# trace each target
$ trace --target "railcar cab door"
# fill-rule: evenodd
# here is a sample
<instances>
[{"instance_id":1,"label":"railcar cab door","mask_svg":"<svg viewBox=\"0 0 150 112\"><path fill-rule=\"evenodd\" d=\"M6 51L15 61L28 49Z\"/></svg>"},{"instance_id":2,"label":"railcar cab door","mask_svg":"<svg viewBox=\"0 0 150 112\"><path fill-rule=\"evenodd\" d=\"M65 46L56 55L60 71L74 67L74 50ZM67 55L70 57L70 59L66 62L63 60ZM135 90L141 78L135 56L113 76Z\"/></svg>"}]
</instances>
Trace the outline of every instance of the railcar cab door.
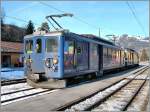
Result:
<instances>
[{"instance_id":1,"label":"railcar cab door","mask_svg":"<svg viewBox=\"0 0 150 112\"><path fill-rule=\"evenodd\" d=\"M63 54L60 52L62 52L61 48L62 44L62 37L60 36L48 36L50 37L46 37L45 42L45 65L46 75L51 78L61 78L62 73L59 72L63 70L60 70L63 68L59 67L62 65L60 65L61 63L61 59L59 58L63 57L59 55Z\"/></svg>"},{"instance_id":2,"label":"railcar cab door","mask_svg":"<svg viewBox=\"0 0 150 112\"><path fill-rule=\"evenodd\" d=\"M28 73L32 72L31 64L32 62L31 63L31 58L33 54L32 55L33 51L33 39L32 38L30 39L25 39L24 42L24 63L25 75L30 74Z\"/></svg>"},{"instance_id":3,"label":"railcar cab door","mask_svg":"<svg viewBox=\"0 0 150 112\"><path fill-rule=\"evenodd\" d=\"M71 73L76 72L76 67L77 65L75 53L75 39L72 38L68 36L65 36L64 39L64 73L67 74Z\"/></svg>"},{"instance_id":4,"label":"railcar cab door","mask_svg":"<svg viewBox=\"0 0 150 112\"><path fill-rule=\"evenodd\" d=\"M76 67L77 71L80 71L87 70L89 65L88 64L89 59L88 61L89 57L88 59L88 43L83 41L77 41L76 43L76 47L77 51L76 54L77 68Z\"/></svg>"},{"instance_id":5,"label":"railcar cab door","mask_svg":"<svg viewBox=\"0 0 150 112\"><path fill-rule=\"evenodd\" d=\"M24 52L25 56L25 60L28 62L30 62L30 66L29 67L32 73L42 73L44 72L43 59L44 54L43 51L43 42L44 38L38 37L33 37L29 39L25 39L25 47L24 45L25 49L25 54ZM29 64L25 64L25 68L27 65Z\"/></svg>"},{"instance_id":6,"label":"railcar cab door","mask_svg":"<svg viewBox=\"0 0 150 112\"><path fill-rule=\"evenodd\" d=\"M88 68L88 43L80 40L78 40L70 36L65 36L64 47L64 71L65 75L69 76L71 74L72 77L72 74L79 73L79 71L87 70Z\"/></svg>"},{"instance_id":7,"label":"railcar cab door","mask_svg":"<svg viewBox=\"0 0 150 112\"><path fill-rule=\"evenodd\" d=\"M44 65L43 61L44 53L44 38L42 37L35 37L34 42L34 51L32 59L33 61L32 65L33 69L34 72L37 73L44 73Z\"/></svg>"}]
</instances>

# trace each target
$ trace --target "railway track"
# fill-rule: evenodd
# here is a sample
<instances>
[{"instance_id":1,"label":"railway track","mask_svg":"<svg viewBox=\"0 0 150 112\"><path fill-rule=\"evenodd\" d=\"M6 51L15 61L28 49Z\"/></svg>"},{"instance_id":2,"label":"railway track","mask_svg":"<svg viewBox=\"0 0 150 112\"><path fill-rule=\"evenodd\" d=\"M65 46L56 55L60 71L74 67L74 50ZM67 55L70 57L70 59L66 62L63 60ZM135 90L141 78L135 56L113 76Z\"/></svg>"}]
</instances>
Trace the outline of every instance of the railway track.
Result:
<instances>
[{"instance_id":1,"label":"railway track","mask_svg":"<svg viewBox=\"0 0 150 112\"><path fill-rule=\"evenodd\" d=\"M24 80L20 80L19 79L20 83L16 82L19 80L16 80L10 83L9 81L4 84L1 88L1 101L2 105L4 105L14 102L25 99L32 97L36 97L35 96L49 93L54 91L56 90L42 89L36 89L26 84L28 83L24 82ZM140 72L138 71L144 72L146 68L142 68L140 69L132 74L135 74L131 77L128 77L128 79L132 79L134 75L135 78L137 74L136 73ZM56 109L59 110L65 110L69 108L67 106L66 109L60 108L62 109ZM116 85L118 83L117 81ZM121 82L120 80L119 82Z\"/></svg>"},{"instance_id":2,"label":"railway track","mask_svg":"<svg viewBox=\"0 0 150 112\"><path fill-rule=\"evenodd\" d=\"M11 85L12 84L25 83L26 81L26 79L24 77L23 79L19 79L9 80L2 80L1 82L1 86Z\"/></svg>"},{"instance_id":3,"label":"railway track","mask_svg":"<svg viewBox=\"0 0 150 112\"><path fill-rule=\"evenodd\" d=\"M55 91L57 90L48 89L34 88L30 86L25 82L26 83L19 83L15 84L5 85L1 87L1 104L4 105L18 101L26 99L40 95L47 94L51 92Z\"/></svg>"},{"instance_id":4,"label":"railway track","mask_svg":"<svg viewBox=\"0 0 150 112\"><path fill-rule=\"evenodd\" d=\"M55 91L57 90L49 89L45 89L37 88L39 89L33 88L27 88L29 89L24 89L16 91L10 92L5 93L1 94L1 104L4 105L14 102L26 99L37 96L47 94Z\"/></svg>"},{"instance_id":5,"label":"railway track","mask_svg":"<svg viewBox=\"0 0 150 112\"><path fill-rule=\"evenodd\" d=\"M22 78L24 79L19 79L7 80L2 80L1 82L1 86L5 86L15 84L21 83L25 83L26 82L26 78ZM79 84L79 81L78 82ZM72 86L72 85L71 84L71 86Z\"/></svg>"},{"instance_id":6,"label":"railway track","mask_svg":"<svg viewBox=\"0 0 150 112\"><path fill-rule=\"evenodd\" d=\"M80 98L75 101L69 103L62 106L58 108L54 109L54 111L68 111L66 112L75 111L113 111L117 111L128 110L128 109L136 97L145 86L148 82L148 71L149 67L147 66L142 68L137 71L132 73L132 76L129 76L117 82L116 82L112 85L96 92L88 96L83 97L85 98Z\"/></svg>"}]
</instances>

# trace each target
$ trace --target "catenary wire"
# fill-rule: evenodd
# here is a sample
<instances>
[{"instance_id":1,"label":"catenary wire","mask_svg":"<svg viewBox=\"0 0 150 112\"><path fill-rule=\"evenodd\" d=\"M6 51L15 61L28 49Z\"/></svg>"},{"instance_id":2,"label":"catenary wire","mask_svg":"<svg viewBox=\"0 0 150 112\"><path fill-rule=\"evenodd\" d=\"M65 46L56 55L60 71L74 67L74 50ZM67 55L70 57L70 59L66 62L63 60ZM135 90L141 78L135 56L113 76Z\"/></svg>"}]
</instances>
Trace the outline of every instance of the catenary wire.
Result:
<instances>
[{"instance_id":1,"label":"catenary wire","mask_svg":"<svg viewBox=\"0 0 150 112\"><path fill-rule=\"evenodd\" d=\"M131 12L135 19L137 23L141 29L145 36L146 36L146 33L142 24L136 14L134 9L136 9L131 7L134 7L130 5L128 1L126 1L126 3Z\"/></svg>"}]
</instances>

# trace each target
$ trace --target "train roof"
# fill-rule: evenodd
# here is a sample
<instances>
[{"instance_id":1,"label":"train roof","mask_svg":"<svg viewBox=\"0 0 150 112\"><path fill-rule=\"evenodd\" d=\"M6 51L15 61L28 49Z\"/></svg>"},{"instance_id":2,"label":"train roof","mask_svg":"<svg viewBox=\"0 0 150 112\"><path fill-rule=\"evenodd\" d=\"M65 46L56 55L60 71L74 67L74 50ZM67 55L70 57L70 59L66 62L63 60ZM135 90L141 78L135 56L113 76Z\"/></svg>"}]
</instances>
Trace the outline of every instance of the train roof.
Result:
<instances>
[{"instance_id":1,"label":"train roof","mask_svg":"<svg viewBox=\"0 0 150 112\"><path fill-rule=\"evenodd\" d=\"M27 35L23 38L27 39L25 38L30 38L38 36L52 36L67 35L71 35L72 37L76 37L82 39L95 42L106 46L116 48L121 49L121 47L117 46L113 43L107 40L103 39L91 34L78 34L71 32L68 31L70 30L62 30L58 31L55 31L46 33L44 32L36 32L30 35Z\"/></svg>"},{"instance_id":2,"label":"train roof","mask_svg":"<svg viewBox=\"0 0 150 112\"><path fill-rule=\"evenodd\" d=\"M65 32L63 31L55 31L46 33L45 31L38 31L40 32L35 32L32 34L30 34L23 37L26 38L30 38L38 36L52 36L61 35Z\"/></svg>"},{"instance_id":3,"label":"train roof","mask_svg":"<svg viewBox=\"0 0 150 112\"><path fill-rule=\"evenodd\" d=\"M90 38L94 40L102 42L107 44L114 45L116 45L114 43L100 37L98 37L92 34L81 34L81 36L83 36L87 38Z\"/></svg>"},{"instance_id":4,"label":"train roof","mask_svg":"<svg viewBox=\"0 0 150 112\"><path fill-rule=\"evenodd\" d=\"M129 51L136 52L136 53L138 52L130 48L124 48Z\"/></svg>"},{"instance_id":5,"label":"train roof","mask_svg":"<svg viewBox=\"0 0 150 112\"><path fill-rule=\"evenodd\" d=\"M66 35L71 35L73 37L84 40L89 41L102 45L112 48L121 49L119 50L123 49L119 46L116 46L116 45L104 39L94 36L85 36L85 34L78 34L70 32Z\"/></svg>"},{"instance_id":6,"label":"train roof","mask_svg":"<svg viewBox=\"0 0 150 112\"><path fill-rule=\"evenodd\" d=\"M33 34L27 35L23 38L31 38L35 36L48 36L57 35L61 35L65 33L66 34L70 33L71 34L75 34L81 37L82 38L83 37L91 39L97 41L112 45L116 45L115 44L107 40L96 36L91 34L78 34L71 32L68 31L70 30L61 30L59 31L55 31L46 33L41 31L39 32L34 32Z\"/></svg>"}]
</instances>

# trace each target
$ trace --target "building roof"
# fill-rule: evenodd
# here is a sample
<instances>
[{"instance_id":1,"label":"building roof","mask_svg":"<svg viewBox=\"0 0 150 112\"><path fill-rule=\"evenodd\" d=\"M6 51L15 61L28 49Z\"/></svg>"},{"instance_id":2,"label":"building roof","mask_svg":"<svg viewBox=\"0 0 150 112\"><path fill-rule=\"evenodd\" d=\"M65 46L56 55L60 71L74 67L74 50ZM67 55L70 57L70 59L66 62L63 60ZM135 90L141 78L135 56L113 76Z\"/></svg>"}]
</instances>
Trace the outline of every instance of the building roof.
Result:
<instances>
[{"instance_id":1,"label":"building roof","mask_svg":"<svg viewBox=\"0 0 150 112\"><path fill-rule=\"evenodd\" d=\"M1 43L1 52L8 52L19 53L23 53L23 43L13 42L11 42L1 41L0 45Z\"/></svg>"}]
</instances>

